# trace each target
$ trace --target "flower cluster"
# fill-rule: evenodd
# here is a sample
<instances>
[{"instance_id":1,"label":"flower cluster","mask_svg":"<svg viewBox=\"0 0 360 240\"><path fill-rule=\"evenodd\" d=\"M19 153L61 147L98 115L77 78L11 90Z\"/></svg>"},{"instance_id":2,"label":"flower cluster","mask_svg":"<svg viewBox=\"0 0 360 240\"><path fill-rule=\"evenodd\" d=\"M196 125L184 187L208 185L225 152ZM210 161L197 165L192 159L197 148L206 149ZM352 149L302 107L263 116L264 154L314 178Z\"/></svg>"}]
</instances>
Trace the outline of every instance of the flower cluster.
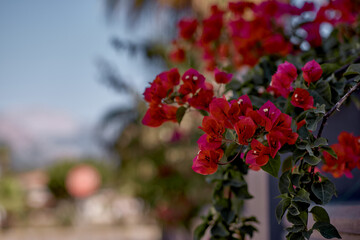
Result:
<instances>
[{"instance_id":1,"label":"flower cluster","mask_svg":"<svg viewBox=\"0 0 360 240\"><path fill-rule=\"evenodd\" d=\"M257 170L268 163L270 157L274 158L280 148L285 144L294 145L299 135L291 130L291 124L292 118L288 115L281 112L272 102L268 101L259 110L254 110L248 95L244 95L235 100L228 101L223 98L214 98L210 104L210 116L204 117L201 128L206 133L198 140L199 152L193 161L193 170L198 173L206 175L216 172L219 162L224 154L221 148L222 141L229 141L224 136L225 131L235 131L237 136L237 144L245 146L250 145L249 150L246 155L246 162L252 169ZM259 142L266 136L267 142Z\"/></svg>"},{"instance_id":2,"label":"flower cluster","mask_svg":"<svg viewBox=\"0 0 360 240\"><path fill-rule=\"evenodd\" d=\"M353 178L351 172L354 168L358 167L360 170L360 136L356 137L352 134L347 132L342 132L338 137L338 143L331 146L337 156L337 158L331 155L327 152L324 152L325 163L322 167L322 170L326 172L330 172L334 177L338 178L344 175L349 178Z\"/></svg>"},{"instance_id":3,"label":"flower cluster","mask_svg":"<svg viewBox=\"0 0 360 240\"><path fill-rule=\"evenodd\" d=\"M266 90L273 93L275 97L281 96L288 99L289 93L293 92L291 99L291 104L296 107L302 108L306 110L314 108L314 100L313 98L306 89L300 88L293 89L292 84L296 79L298 75L296 67L292 64L285 61L285 63L279 65L276 73L272 77L270 85ZM305 64L302 69L303 73L302 74L304 81L309 84L318 81L321 77L323 71L320 65L314 60L312 60Z\"/></svg>"},{"instance_id":4,"label":"flower cluster","mask_svg":"<svg viewBox=\"0 0 360 240\"><path fill-rule=\"evenodd\" d=\"M214 70L216 66L222 66L229 65L229 61L233 67L238 68L245 65L254 66L262 56L269 55L285 56L290 53L295 54L298 50L298 45L304 40L290 41L291 38L296 39L303 38L312 46L317 46L321 45L322 41L320 33L320 27L322 23L326 23L336 26L342 23L352 24L355 20L359 7L355 2L348 0L337 0L331 1L326 5L320 7L320 9L316 9L312 3L306 2L300 9L290 4L275 0L268 0L257 4L246 1L242 1L230 2L224 10L214 5L211 9L210 15L200 21L194 18L185 18L179 21L178 26L178 39L174 40L174 44L173 50L170 54L170 59L177 63L184 61L186 58L186 54L192 54L196 50L201 49L200 53L208 70ZM298 24L297 28L302 30L306 36L293 35L298 31L289 31L289 25L291 18L296 16L301 24ZM310 12L317 17L310 20L305 18L303 12Z\"/></svg>"},{"instance_id":5,"label":"flower cluster","mask_svg":"<svg viewBox=\"0 0 360 240\"><path fill-rule=\"evenodd\" d=\"M177 69L171 69L171 70L160 73L145 91L144 94L144 99L149 103L149 107L142 121L143 124L152 127L157 127L168 121L176 122L176 114L178 107L170 105L175 102L180 106L187 104L196 109L208 110L209 105L214 95L212 83L205 82L205 77L193 69L190 69L184 73L180 80L180 75Z\"/></svg>"}]
</instances>

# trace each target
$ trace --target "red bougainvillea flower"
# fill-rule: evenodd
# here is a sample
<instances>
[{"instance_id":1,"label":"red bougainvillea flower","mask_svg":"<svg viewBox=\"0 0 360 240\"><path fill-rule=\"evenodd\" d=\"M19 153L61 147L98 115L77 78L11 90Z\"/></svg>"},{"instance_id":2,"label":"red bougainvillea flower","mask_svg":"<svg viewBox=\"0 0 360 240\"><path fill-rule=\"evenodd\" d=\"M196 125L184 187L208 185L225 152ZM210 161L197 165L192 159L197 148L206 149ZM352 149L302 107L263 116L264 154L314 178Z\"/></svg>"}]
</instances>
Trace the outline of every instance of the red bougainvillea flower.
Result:
<instances>
[{"instance_id":1,"label":"red bougainvillea flower","mask_svg":"<svg viewBox=\"0 0 360 240\"><path fill-rule=\"evenodd\" d=\"M211 137L216 139L218 138L222 138L223 133L225 132L225 128L224 125L219 122L214 118L210 116L205 116L203 119L201 128L200 126L199 128L201 129L207 134Z\"/></svg>"},{"instance_id":2,"label":"red bougainvillea flower","mask_svg":"<svg viewBox=\"0 0 360 240\"><path fill-rule=\"evenodd\" d=\"M242 145L248 145L248 140L253 137L257 128L256 124L253 121L250 117L241 117L239 121L235 124L235 130L238 136L239 143Z\"/></svg>"},{"instance_id":3,"label":"red bougainvillea flower","mask_svg":"<svg viewBox=\"0 0 360 240\"><path fill-rule=\"evenodd\" d=\"M150 103L160 103L163 98L167 97L168 94L172 92L174 87L179 84L180 80L180 75L178 71L178 69L174 68L173 69L163 72L156 76L155 80L150 84L150 87L146 88L143 95L144 95L145 102L146 101Z\"/></svg>"},{"instance_id":4,"label":"red bougainvillea flower","mask_svg":"<svg viewBox=\"0 0 360 240\"><path fill-rule=\"evenodd\" d=\"M312 96L310 96L309 92L305 89L300 88L296 88L291 98L291 104L295 106L296 107L302 108L305 110L311 109L312 108L316 108L312 105L314 105L314 100Z\"/></svg>"},{"instance_id":5,"label":"red bougainvillea flower","mask_svg":"<svg viewBox=\"0 0 360 240\"><path fill-rule=\"evenodd\" d=\"M210 136L206 134L204 134L198 139L197 143L200 150L215 150L221 147L222 141L222 139L220 138L213 138Z\"/></svg>"},{"instance_id":6,"label":"red bougainvillea flower","mask_svg":"<svg viewBox=\"0 0 360 240\"><path fill-rule=\"evenodd\" d=\"M296 67L292 64L286 61L285 62L279 65L277 69L277 73L281 73L287 75L291 81L294 81L297 77L298 76Z\"/></svg>"},{"instance_id":7,"label":"red bougainvillea flower","mask_svg":"<svg viewBox=\"0 0 360 240\"><path fill-rule=\"evenodd\" d=\"M246 163L252 166L256 166L260 167L266 165L269 160L270 148L265 146L257 140L255 139L253 139L251 143L251 150L247 153L246 158Z\"/></svg>"},{"instance_id":8,"label":"red bougainvillea flower","mask_svg":"<svg viewBox=\"0 0 360 240\"><path fill-rule=\"evenodd\" d=\"M222 149L218 149L214 150L200 150L196 157L193 160L193 162L192 169L196 172L203 175L207 175L212 174L216 172L218 168L218 163L222 157L224 153Z\"/></svg>"},{"instance_id":9,"label":"red bougainvillea flower","mask_svg":"<svg viewBox=\"0 0 360 240\"><path fill-rule=\"evenodd\" d=\"M268 87L267 91L272 92L273 92L276 97L281 96L287 98L289 94L293 89L291 85L293 81L297 78L297 71L296 67L292 64L286 61L285 62L285 63L279 65L276 73L272 76L272 80L269 87Z\"/></svg>"},{"instance_id":10,"label":"red bougainvillea flower","mask_svg":"<svg viewBox=\"0 0 360 240\"><path fill-rule=\"evenodd\" d=\"M186 54L184 50L185 49L183 49L179 47L175 47L169 54L169 56L170 60L174 63L181 63L185 61Z\"/></svg>"},{"instance_id":11,"label":"red bougainvillea flower","mask_svg":"<svg viewBox=\"0 0 360 240\"><path fill-rule=\"evenodd\" d=\"M230 109L230 105L228 101L226 99L222 98L214 98L211 102L209 106L210 115L214 117L217 121L221 122L225 127L230 128L232 129L233 127L231 123L229 118L228 113Z\"/></svg>"},{"instance_id":12,"label":"red bougainvillea flower","mask_svg":"<svg viewBox=\"0 0 360 240\"><path fill-rule=\"evenodd\" d=\"M288 75L281 73L275 73L272 77L272 79L268 88L267 89L268 92L273 92L276 98L277 97L282 96L285 98L287 98L290 93L293 89L291 85L293 81L292 79L288 77Z\"/></svg>"},{"instance_id":13,"label":"red bougainvillea flower","mask_svg":"<svg viewBox=\"0 0 360 240\"><path fill-rule=\"evenodd\" d=\"M152 127L157 127L161 125L165 122L167 121L171 121L176 122L176 112L178 108L174 106L170 106L165 104L163 105L150 106L150 107L145 114L142 120L142 124Z\"/></svg>"},{"instance_id":14,"label":"red bougainvillea flower","mask_svg":"<svg viewBox=\"0 0 360 240\"><path fill-rule=\"evenodd\" d=\"M192 94L196 93L197 90L201 88L206 88L204 82L205 84L205 77L197 71L194 69L188 69L183 75L181 79L183 80L183 84L180 86L179 93L186 95L192 93Z\"/></svg>"},{"instance_id":15,"label":"red bougainvillea flower","mask_svg":"<svg viewBox=\"0 0 360 240\"><path fill-rule=\"evenodd\" d=\"M325 163L322 167L322 171L329 172L335 177L340 177L344 175L349 178L352 178L351 170L358 166L359 169L360 153L360 138L356 137L352 134L346 132L342 132L338 137L339 143L337 144L333 144L331 147L335 152L337 156L337 159L332 156L326 152L323 153L325 161Z\"/></svg>"},{"instance_id":16,"label":"red bougainvillea flower","mask_svg":"<svg viewBox=\"0 0 360 240\"><path fill-rule=\"evenodd\" d=\"M195 95L187 100L190 106L195 108L207 111L209 111L209 105L211 102L214 96L214 93L212 84L205 82L204 87L199 90Z\"/></svg>"},{"instance_id":17,"label":"red bougainvillea flower","mask_svg":"<svg viewBox=\"0 0 360 240\"><path fill-rule=\"evenodd\" d=\"M192 18L183 18L185 19L181 19L178 24L179 32L180 37L186 40L190 40L196 31L198 25L198 21L196 19Z\"/></svg>"},{"instance_id":18,"label":"red bougainvillea flower","mask_svg":"<svg viewBox=\"0 0 360 240\"><path fill-rule=\"evenodd\" d=\"M247 116L248 113L253 110L252 104L248 96L247 95L243 95L236 100L232 100L230 103L230 108L227 113L227 115L231 123L234 124L238 122L241 116Z\"/></svg>"},{"instance_id":19,"label":"red bougainvillea flower","mask_svg":"<svg viewBox=\"0 0 360 240\"><path fill-rule=\"evenodd\" d=\"M213 41L218 39L221 33L221 32L223 25L223 16L224 12L219 9L215 4L211 8L211 16L203 20L202 25L203 29L202 33L200 37L200 43L203 44L207 44Z\"/></svg>"},{"instance_id":20,"label":"red bougainvillea flower","mask_svg":"<svg viewBox=\"0 0 360 240\"><path fill-rule=\"evenodd\" d=\"M232 80L233 74L229 74L225 72L220 71L217 69L216 68L214 72L215 74L215 81L219 84L226 84L230 82Z\"/></svg>"},{"instance_id":21,"label":"red bougainvillea flower","mask_svg":"<svg viewBox=\"0 0 360 240\"><path fill-rule=\"evenodd\" d=\"M323 72L320 65L314 60L307 62L302 69L303 73L302 75L304 79L308 84L318 81L320 79Z\"/></svg>"},{"instance_id":22,"label":"red bougainvillea flower","mask_svg":"<svg viewBox=\"0 0 360 240\"><path fill-rule=\"evenodd\" d=\"M277 119L281 114L281 112L271 101L267 101L257 112L261 118L265 121L265 125L261 125L266 128L265 129L266 131L270 131L272 129L273 125ZM257 123L262 123L263 121L256 120L252 119Z\"/></svg>"}]
</instances>

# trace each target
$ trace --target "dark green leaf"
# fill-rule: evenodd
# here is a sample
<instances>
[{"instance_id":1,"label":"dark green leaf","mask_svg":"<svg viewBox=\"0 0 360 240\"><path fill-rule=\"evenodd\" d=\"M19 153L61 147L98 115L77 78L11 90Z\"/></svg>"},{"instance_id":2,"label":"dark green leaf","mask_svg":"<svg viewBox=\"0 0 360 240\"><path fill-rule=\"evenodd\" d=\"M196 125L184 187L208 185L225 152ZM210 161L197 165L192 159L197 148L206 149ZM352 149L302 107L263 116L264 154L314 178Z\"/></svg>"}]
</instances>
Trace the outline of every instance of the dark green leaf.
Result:
<instances>
[{"instance_id":1,"label":"dark green leaf","mask_svg":"<svg viewBox=\"0 0 360 240\"><path fill-rule=\"evenodd\" d=\"M313 112L308 112L306 115L306 125L307 129L311 131L315 131L317 128L317 126L318 122L322 119L318 117L318 115Z\"/></svg>"},{"instance_id":2,"label":"dark green leaf","mask_svg":"<svg viewBox=\"0 0 360 240\"><path fill-rule=\"evenodd\" d=\"M306 145L306 147L305 148L310 156L314 156L314 154L310 145Z\"/></svg>"},{"instance_id":3,"label":"dark green leaf","mask_svg":"<svg viewBox=\"0 0 360 240\"><path fill-rule=\"evenodd\" d=\"M320 80L316 82L315 87L316 87L315 91L324 99L328 102L331 102L331 89L329 83L322 80Z\"/></svg>"},{"instance_id":4,"label":"dark green leaf","mask_svg":"<svg viewBox=\"0 0 360 240\"><path fill-rule=\"evenodd\" d=\"M292 201L288 198L283 198L285 199L282 199L279 203L276 208L276 217L279 224L280 224L280 223L285 212L288 208L291 202Z\"/></svg>"},{"instance_id":5,"label":"dark green leaf","mask_svg":"<svg viewBox=\"0 0 360 240\"><path fill-rule=\"evenodd\" d=\"M235 212L232 210L228 208L225 208L220 211L221 216L226 223L229 224L234 220L235 216Z\"/></svg>"},{"instance_id":6,"label":"dark green leaf","mask_svg":"<svg viewBox=\"0 0 360 240\"><path fill-rule=\"evenodd\" d=\"M301 232L297 232L299 233L289 233L286 237L286 239L291 240L304 240L304 238Z\"/></svg>"},{"instance_id":7,"label":"dark green leaf","mask_svg":"<svg viewBox=\"0 0 360 240\"><path fill-rule=\"evenodd\" d=\"M360 63L356 63L358 64L351 64L343 75L345 76L352 75L360 75Z\"/></svg>"},{"instance_id":8,"label":"dark green leaf","mask_svg":"<svg viewBox=\"0 0 360 240\"><path fill-rule=\"evenodd\" d=\"M300 149L296 149L293 154L294 162L297 162L297 160L304 156L306 152L306 151Z\"/></svg>"},{"instance_id":9,"label":"dark green leaf","mask_svg":"<svg viewBox=\"0 0 360 240\"><path fill-rule=\"evenodd\" d=\"M249 225L245 225L241 226L239 230L241 231L239 232L244 232L248 234L252 239L254 232L257 232L258 231L257 228L253 227L255 226Z\"/></svg>"},{"instance_id":10,"label":"dark green leaf","mask_svg":"<svg viewBox=\"0 0 360 240\"><path fill-rule=\"evenodd\" d=\"M333 73L338 69L341 67L337 64L331 63L323 63L325 64L321 64L321 67L323 71L323 76L327 76L332 74Z\"/></svg>"},{"instance_id":11,"label":"dark green leaf","mask_svg":"<svg viewBox=\"0 0 360 240\"><path fill-rule=\"evenodd\" d=\"M331 181L327 180L326 181L318 182L313 183L311 187L312 192L314 193L317 198L321 201L323 205L327 204L332 198L332 197L335 193L335 187L333 183Z\"/></svg>"},{"instance_id":12,"label":"dark green leaf","mask_svg":"<svg viewBox=\"0 0 360 240\"><path fill-rule=\"evenodd\" d=\"M328 145L327 139L322 137L321 137L317 139L316 139L312 145L312 147L317 147L324 146Z\"/></svg>"},{"instance_id":13,"label":"dark green leaf","mask_svg":"<svg viewBox=\"0 0 360 240\"><path fill-rule=\"evenodd\" d=\"M209 116L209 113L207 111L203 110L197 110L204 116Z\"/></svg>"},{"instance_id":14,"label":"dark green leaf","mask_svg":"<svg viewBox=\"0 0 360 240\"><path fill-rule=\"evenodd\" d=\"M294 185L299 188L300 186L300 181L301 175L299 174L293 173L295 174L291 174L289 175L292 185Z\"/></svg>"},{"instance_id":15,"label":"dark green leaf","mask_svg":"<svg viewBox=\"0 0 360 240\"><path fill-rule=\"evenodd\" d=\"M228 231L224 225L223 223L219 222L217 222L211 229L211 234L214 236L225 237L229 236L229 232Z\"/></svg>"},{"instance_id":16,"label":"dark green leaf","mask_svg":"<svg viewBox=\"0 0 360 240\"><path fill-rule=\"evenodd\" d=\"M293 163L292 165L293 158L294 157L290 156L288 157L283 161L282 168L282 172L288 171L288 170L292 169Z\"/></svg>"},{"instance_id":17,"label":"dark green leaf","mask_svg":"<svg viewBox=\"0 0 360 240\"><path fill-rule=\"evenodd\" d=\"M200 224L194 231L194 240L201 240L201 239L205 233L206 230L209 226L207 222Z\"/></svg>"},{"instance_id":18,"label":"dark green leaf","mask_svg":"<svg viewBox=\"0 0 360 240\"><path fill-rule=\"evenodd\" d=\"M288 187L289 189L290 183L290 181L288 177L289 173L289 171L285 171L287 172L284 172L280 177L278 185L279 183L279 190L281 194L284 194L289 192Z\"/></svg>"},{"instance_id":19,"label":"dark green leaf","mask_svg":"<svg viewBox=\"0 0 360 240\"><path fill-rule=\"evenodd\" d=\"M313 232L313 230L312 229L308 230L310 231L302 232L303 235L306 239L310 239L310 237Z\"/></svg>"},{"instance_id":20,"label":"dark green leaf","mask_svg":"<svg viewBox=\"0 0 360 240\"><path fill-rule=\"evenodd\" d=\"M307 226L308 216L308 215L307 211L302 211L298 216L294 216L289 213L286 216L288 221L291 223L296 225L300 225Z\"/></svg>"},{"instance_id":21,"label":"dark green leaf","mask_svg":"<svg viewBox=\"0 0 360 240\"><path fill-rule=\"evenodd\" d=\"M289 207L288 210L289 213L294 216L298 216L300 213L300 212L296 205L292 203Z\"/></svg>"},{"instance_id":22,"label":"dark green leaf","mask_svg":"<svg viewBox=\"0 0 360 240\"><path fill-rule=\"evenodd\" d=\"M333 157L337 159L338 158L334 150L329 146L322 146L321 149L325 151L331 155Z\"/></svg>"},{"instance_id":23,"label":"dark green leaf","mask_svg":"<svg viewBox=\"0 0 360 240\"><path fill-rule=\"evenodd\" d=\"M336 238L341 239L341 237L339 234L337 230L332 224L324 222L317 222L313 225L313 229L318 230L323 237L327 239Z\"/></svg>"},{"instance_id":24,"label":"dark green leaf","mask_svg":"<svg viewBox=\"0 0 360 240\"><path fill-rule=\"evenodd\" d=\"M312 213L314 221L319 222L321 222L330 223L330 219L328 215L328 214L325 209L319 206L314 206L311 210L310 212Z\"/></svg>"},{"instance_id":25,"label":"dark green leaf","mask_svg":"<svg viewBox=\"0 0 360 240\"><path fill-rule=\"evenodd\" d=\"M311 202L309 196L310 198L310 194L304 189L300 189L297 193L295 197L294 197L292 201L297 202L303 202L308 203L310 204Z\"/></svg>"},{"instance_id":26,"label":"dark green leaf","mask_svg":"<svg viewBox=\"0 0 360 240\"><path fill-rule=\"evenodd\" d=\"M317 165L321 160L320 158L313 156L311 156L307 154L304 157L304 161L309 164L313 166Z\"/></svg>"},{"instance_id":27,"label":"dark green leaf","mask_svg":"<svg viewBox=\"0 0 360 240\"><path fill-rule=\"evenodd\" d=\"M292 233L300 232L304 230L305 230L305 226L303 225L294 225L285 229L289 232L294 232Z\"/></svg>"},{"instance_id":28,"label":"dark green leaf","mask_svg":"<svg viewBox=\"0 0 360 240\"><path fill-rule=\"evenodd\" d=\"M273 176L277 178L281 163L280 156L277 154L274 159L270 158L267 164L261 167L263 170L267 172Z\"/></svg>"},{"instance_id":29,"label":"dark green leaf","mask_svg":"<svg viewBox=\"0 0 360 240\"><path fill-rule=\"evenodd\" d=\"M182 106L178 108L176 112L176 119L178 123L182 123L181 122L184 116L187 109L186 107Z\"/></svg>"}]
</instances>

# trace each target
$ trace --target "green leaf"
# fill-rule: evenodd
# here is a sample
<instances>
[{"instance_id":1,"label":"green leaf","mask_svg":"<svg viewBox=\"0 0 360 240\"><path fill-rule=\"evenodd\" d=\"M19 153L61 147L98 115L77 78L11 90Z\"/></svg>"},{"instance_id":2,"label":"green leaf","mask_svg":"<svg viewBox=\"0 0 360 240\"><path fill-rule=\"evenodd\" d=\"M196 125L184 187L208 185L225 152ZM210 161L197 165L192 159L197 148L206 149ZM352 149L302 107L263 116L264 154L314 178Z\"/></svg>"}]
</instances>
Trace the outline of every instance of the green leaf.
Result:
<instances>
[{"instance_id":1,"label":"green leaf","mask_svg":"<svg viewBox=\"0 0 360 240\"><path fill-rule=\"evenodd\" d=\"M323 63L325 64L321 64L321 68L323 71L323 76L327 76L332 74L333 73L338 69L341 67L337 64L331 63Z\"/></svg>"},{"instance_id":2,"label":"green leaf","mask_svg":"<svg viewBox=\"0 0 360 240\"><path fill-rule=\"evenodd\" d=\"M302 233L304 237L304 238L309 239L310 239L310 237L313 232L313 230L311 229L308 231L306 231L302 232Z\"/></svg>"},{"instance_id":3,"label":"green leaf","mask_svg":"<svg viewBox=\"0 0 360 240\"><path fill-rule=\"evenodd\" d=\"M294 233L295 231L295 233L300 232L304 230L305 230L305 226L303 225L294 225L285 229L289 232L290 232Z\"/></svg>"},{"instance_id":4,"label":"green leaf","mask_svg":"<svg viewBox=\"0 0 360 240\"><path fill-rule=\"evenodd\" d=\"M327 180L325 181L312 183L311 189L315 196L321 201L323 205L327 204L332 198L332 197L335 193L335 187L333 183L331 181Z\"/></svg>"},{"instance_id":5,"label":"green leaf","mask_svg":"<svg viewBox=\"0 0 360 240\"><path fill-rule=\"evenodd\" d=\"M226 228L223 223L219 222L215 224L211 229L211 235L216 236L222 237L226 237L230 234Z\"/></svg>"},{"instance_id":6,"label":"green leaf","mask_svg":"<svg viewBox=\"0 0 360 240\"><path fill-rule=\"evenodd\" d=\"M310 145L306 145L306 147L305 148L310 156L314 156L314 154Z\"/></svg>"},{"instance_id":7,"label":"green leaf","mask_svg":"<svg viewBox=\"0 0 360 240\"><path fill-rule=\"evenodd\" d=\"M203 223L196 227L196 229L194 231L194 240L201 240L201 239L205 233L206 230L209 226L210 225L206 222Z\"/></svg>"},{"instance_id":8,"label":"green leaf","mask_svg":"<svg viewBox=\"0 0 360 240\"><path fill-rule=\"evenodd\" d=\"M299 208L298 210L297 206L292 203L291 204L288 209L288 211L291 215L296 216L298 216L300 213Z\"/></svg>"},{"instance_id":9,"label":"green leaf","mask_svg":"<svg viewBox=\"0 0 360 240\"><path fill-rule=\"evenodd\" d=\"M318 117L318 115L313 112L308 112L306 115L306 120L305 118L306 124L306 128L311 131L315 131L317 128L317 126L318 122L322 119Z\"/></svg>"},{"instance_id":10,"label":"green leaf","mask_svg":"<svg viewBox=\"0 0 360 240\"><path fill-rule=\"evenodd\" d=\"M301 232L295 233L291 233L293 232L289 233L286 237L286 239L291 240L304 240L304 238Z\"/></svg>"},{"instance_id":11,"label":"green leaf","mask_svg":"<svg viewBox=\"0 0 360 240\"><path fill-rule=\"evenodd\" d=\"M337 159L338 158L337 155L333 149L329 146L323 146L320 148L328 153L333 157Z\"/></svg>"},{"instance_id":12,"label":"green leaf","mask_svg":"<svg viewBox=\"0 0 360 240\"><path fill-rule=\"evenodd\" d=\"M209 113L207 111L203 110L197 110L204 116L209 116Z\"/></svg>"},{"instance_id":13,"label":"green leaf","mask_svg":"<svg viewBox=\"0 0 360 240\"><path fill-rule=\"evenodd\" d=\"M263 170L267 172L273 176L277 178L278 176L278 174L281 164L280 156L277 154L274 159L270 158L267 164L261 167Z\"/></svg>"},{"instance_id":14,"label":"green leaf","mask_svg":"<svg viewBox=\"0 0 360 240\"><path fill-rule=\"evenodd\" d=\"M286 216L288 221L293 224L298 225L308 226L307 225L308 219L308 215L307 211L302 211L298 216L294 216L289 213Z\"/></svg>"},{"instance_id":15,"label":"green leaf","mask_svg":"<svg viewBox=\"0 0 360 240\"><path fill-rule=\"evenodd\" d=\"M321 160L322 159L314 156L311 156L307 154L304 157L304 161L309 164L313 166L317 165Z\"/></svg>"},{"instance_id":16,"label":"green leaf","mask_svg":"<svg viewBox=\"0 0 360 240\"><path fill-rule=\"evenodd\" d=\"M312 145L312 147L317 147L324 146L328 145L327 139L322 137L321 137L317 139L316 139Z\"/></svg>"},{"instance_id":17,"label":"green leaf","mask_svg":"<svg viewBox=\"0 0 360 240\"><path fill-rule=\"evenodd\" d=\"M293 154L294 162L297 162L297 160L304 156L306 152L306 151L300 149L296 149Z\"/></svg>"},{"instance_id":18,"label":"green leaf","mask_svg":"<svg viewBox=\"0 0 360 240\"><path fill-rule=\"evenodd\" d=\"M311 210L310 212L312 213L314 221L319 222L321 222L330 223L330 219L328 215L328 214L325 209L319 206L314 206Z\"/></svg>"},{"instance_id":19,"label":"green leaf","mask_svg":"<svg viewBox=\"0 0 360 240\"><path fill-rule=\"evenodd\" d=\"M288 170L292 169L293 163L292 165L293 158L294 157L290 156L288 157L283 161L281 171L282 169L282 172L288 171Z\"/></svg>"},{"instance_id":20,"label":"green leaf","mask_svg":"<svg viewBox=\"0 0 360 240\"><path fill-rule=\"evenodd\" d=\"M255 227L251 225L242 225L239 230L241 231L239 232L244 232L250 236L250 238L252 238L254 233L255 232L259 231Z\"/></svg>"},{"instance_id":21,"label":"green leaf","mask_svg":"<svg viewBox=\"0 0 360 240\"><path fill-rule=\"evenodd\" d=\"M176 119L179 124L180 124L184 116L187 109L186 107L182 106L178 108L176 112Z\"/></svg>"},{"instance_id":22,"label":"green leaf","mask_svg":"<svg viewBox=\"0 0 360 240\"><path fill-rule=\"evenodd\" d=\"M292 201L297 202L303 202L311 204L309 203L311 203L310 198L310 194L304 189L300 189L297 193L295 197L294 197Z\"/></svg>"},{"instance_id":23,"label":"green leaf","mask_svg":"<svg viewBox=\"0 0 360 240\"><path fill-rule=\"evenodd\" d=\"M339 234L337 230L332 224L324 222L317 222L313 225L313 229L318 230L323 237L327 239L336 238L341 239L341 237Z\"/></svg>"},{"instance_id":24,"label":"green leaf","mask_svg":"<svg viewBox=\"0 0 360 240\"><path fill-rule=\"evenodd\" d=\"M352 64L348 67L346 71L343 75L343 76L354 75L360 75L360 63L356 63L358 64Z\"/></svg>"},{"instance_id":25,"label":"green leaf","mask_svg":"<svg viewBox=\"0 0 360 240\"><path fill-rule=\"evenodd\" d=\"M290 198L286 198L282 199L279 203L276 208L276 217L279 224L280 224L280 223L285 212L288 208L291 202Z\"/></svg>"},{"instance_id":26,"label":"green leaf","mask_svg":"<svg viewBox=\"0 0 360 240\"><path fill-rule=\"evenodd\" d=\"M221 216L226 223L229 224L234 220L235 216L235 212L232 210L228 208L224 209L223 208L220 212Z\"/></svg>"},{"instance_id":27,"label":"green leaf","mask_svg":"<svg viewBox=\"0 0 360 240\"><path fill-rule=\"evenodd\" d=\"M283 173L280 177L278 185L280 193L283 194L288 193L289 191L288 189L290 185L290 181L288 177L289 173L289 171L287 171Z\"/></svg>"},{"instance_id":28,"label":"green leaf","mask_svg":"<svg viewBox=\"0 0 360 240\"><path fill-rule=\"evenodd\" d=\"M315 91L324 99L328 102L331 102L331 89L329 83L323 80L320 80L316 82L315 87L316 87Z\"/></svg>"}]
</instances>

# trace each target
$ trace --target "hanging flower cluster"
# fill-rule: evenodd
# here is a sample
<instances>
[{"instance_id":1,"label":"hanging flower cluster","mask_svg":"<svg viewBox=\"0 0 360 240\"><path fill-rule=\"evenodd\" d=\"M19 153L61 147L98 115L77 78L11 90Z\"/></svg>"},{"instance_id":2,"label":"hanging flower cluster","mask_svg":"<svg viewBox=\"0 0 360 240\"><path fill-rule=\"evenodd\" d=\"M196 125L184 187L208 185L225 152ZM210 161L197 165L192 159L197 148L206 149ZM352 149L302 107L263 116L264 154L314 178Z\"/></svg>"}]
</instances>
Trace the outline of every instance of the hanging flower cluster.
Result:
<instances>
[{"instance_id":1,"label":"hanging flower cluster","mask_svg":"<svg viewBox=\"0 0 360 240\"><path fill-rule=\"evenodd\" d=\"M333 26L337 26L342 23L353 24L356 19L358 7L356 1L346 0L341 0L329 1L328 4L317 9L313 3L306 2L301 8L279 1L269 0L256 4L251 2L245 1L230 2L224 10L216 6L212 6L210 16L200 21L194 18L185 18L179 21L178 26L178 39L174 40L173 45L173 50L170 54L170 59L176 63L180 63L186 59L186 55L190 54L199 49L208 70L212 70L217 66L224 66L229 65L229 60L235 68L245 65L254 66L262 56L269 55L274 55L284 56L298 52L299 44L305 41L314 47L321 45L322 41L320 33L320 27L323 22ZM298 27L299 31L289 31L291 19L297 17ZM305 11L317 16L311 19L304 18ZM305 32L305 36L300 34L299 36L298 32ZM291 38L296 40L289 41Z\"/></svg>"},{"instance_id":2,"label":"hanging flower cluster","mask_svg":"<svg viewBox=\"0 0 360 240\"><path fill-rule=\"evenodd\" d=\"M334 184L316 169L323 159L322 171L329 172L338 177L345 175L350 177L352 168L360 167L359 138L344 132L339 137L339 143L329 147L326 139L321 134L327 120L348 98L360 85L360 67L358 38L360 21L356 20L360 7L358 1L334 0L318 8L307 2L300 8L275 0L268 0L257 4L246 1L230 2L225 10L213 5L210 15L204 19L184 18L178 24L179 36L173 43L174 48L169 57L178 64L188 59L191 66L209 70L207 78L192 68L181 74L176 68L160 73L144 92L144 98L150 105L141 123L156 128L167 121L180 123L185 113L191 108L199 111L203 116L200 128L204 133L197 141L199 151L193 159L192 169L199 174L206 175L215 185L213 197L214 208L194 232L199 240L210 226L213 239L244 239L254 236L256 217L243 218L239 211L242 207L238 200L248 199L252 197L248 192L245 177L249 169L256 170L261 169L279 179L280 202L276 208L276 218L280 224L284 215L293 226L286 229L288 239L309 239L313 231L317 230L326 238L341 237L331 223L325 209L314 205L310 211L311 204L326 205L336 193ZM338 28L334 32L347 29L346 36L330 35L324 46L320 33L320 26L326 23ZM300 46L303 42L317 49L304 53ZM315 221L312 227L308 227L308 217L311 213ZM241 72L245 72L244 64L251 67L242 78L238 79ZM290 153L288 158L280 160L280 153ZM347 49L351 56L342 50Z\"/></svg>"},{"instance_id":3,"label":"hanging flower cluster","mask_svg":"<svg viewBox=\"0 0 360 240\"><path fill-rule=\"evenodd\" d=\"M338 178L344 175L349 178L353 178L351 171L356 167L360 169L360 137L356 137L352 134L347 132L342 132L338 137L338 143L330 146L335 152L337 157L333 156L327 152L324 152L325 163L322 167L322 170L326 172L330 172L334 177Z\"/></svg>"}]
</instances>

